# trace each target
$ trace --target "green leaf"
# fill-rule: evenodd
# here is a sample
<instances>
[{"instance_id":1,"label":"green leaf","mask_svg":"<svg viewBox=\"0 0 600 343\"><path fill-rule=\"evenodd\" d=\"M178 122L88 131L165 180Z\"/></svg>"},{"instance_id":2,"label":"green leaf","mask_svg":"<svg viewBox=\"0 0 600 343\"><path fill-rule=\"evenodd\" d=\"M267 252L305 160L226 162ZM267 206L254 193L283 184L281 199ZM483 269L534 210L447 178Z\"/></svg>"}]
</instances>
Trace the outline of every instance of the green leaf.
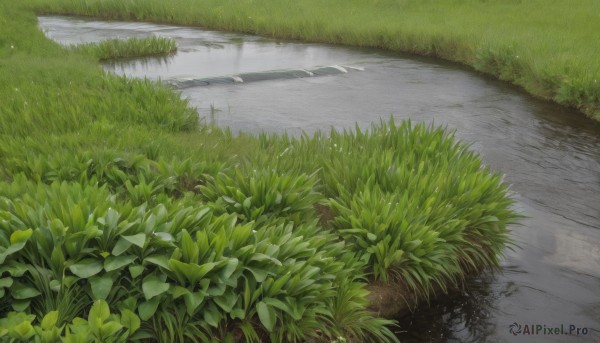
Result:
<instances>
[{"instance_id":1,"label":"green leaf","mask_svg":"<svg viewBox=\"0 0 600 343\"><path fill-rule=\"evenodd\" d=\"M32 301L28 299L26 300L17 300L12 302L11 306L15 312L23 312L27 309L28 309L31 302Z\"/></svg>"},{"instance_id":2,"label":"green leaf","mask_svg":"<svg viewBox=\"0 0 600 343\"><path fill-rule=\"evenodd\" d=\"M216 304L223 309L226 313L230 313L237 302L239 295L235 294L231 291L230 291L219 297L216 297L213 299Z\"/></svg>"},{"instance_id":3,"label":"green leaf","mask_svg":"<svg viewBox=\"0 0 600 343\"><path fill-rule=\"evenodd\" d=\"M211 304L205 308L204 311L204 318L205 322L212 326L216 328L219 326L219 322L221 319L221 314L218 310L214 304Z\"/></svg>"},{"instance_id":4,"label":"green leaf","mask_svg":"<svg viewBox=\"0 0 600 343\"><path fill-rule=\"evenodd\" d=\"M112 255L118 256L120 255L129 249L131 245L131 243L122 237L117 241L112 251Z\"/></svg>"},{"instance_id":5,"label":"green leaf","mask_svg":"<svg viewBox=\"0 0 600 343\"><path fill-rule=\"evenodd\" d=\"M41 328L44 330L50 330L55 326L58 321L59 315L58 311L49 311L43 318L41 322Z\"/></svg>"},{"instance_id":6,"label":"green leaf","mask_svg":"<svg viewBox=\"0 0 600 343\"><path fill-rule=\"evenodd\" d=\"M249 197L244 200L242 206L243 204L243 207L247 209L251 207L252 201L252 197Z\"/></svg>"},{"instance_id":7,"label":"green leaf","mask_svg":"<svg viewBox=\"0 0 600 343\"><path fill-rule=\"evenodd\" d=\"M144 233L139 233L139 234L128 236L121 236L121 238L122 238L134 245L138 246L139 247L143 249L146 238L146 234Z\"/></svg>"},{"instance_id":8,"label":"green leaf","mask_svg":"<svg viewBox=\"0 0 600 343\"><path fill-rule=\"evenodd\" d=\"M21 340L29 340L35 333L35 331L33 327L30 322L26 321L24 321L19 324L13 327L10 331L14 333L16 337L17 338Z\"/></svg>"},{"instance_id":9,"label":"green leaf","mask_svg":"<svg viewBox=\"0 0 600 343\"><path fill-rule=\"evenodd\" d=\"M250 267L245 267L245 269L249 270L253 275L256 281L259 282L263 282L266 278L268 274L266 270Z\"/></svg>"},{"instance_id":10,"label":"green leaf","mask_svg":"<svg viewBox=\"0 0 600 343\"><path fill-rule=\"evenodd\" d=\"M282 264L280 261L270 256L260 253L256 253L252 256L251 260L254 261L263 261L267 260L272 262L278 266L281 266Z\"/></svg>"},{"instance_id":11,"label":"green leaf","mask_svg":"<svg viewBox=\"0 0 600 343\"><path fill-rule=\"evenodd\" d=\"M129 329L129 333L130 335L137 331L140 328L141 322L138 316L133 312L129 310L125 309L121 311L121 324Z\"/></svg>"},{"instance_id":12,"label":"green leaf","mask_svg":"<svg viewBox=\"0 0 600 343\"><path fill-rule=\"evenodd\" d=\"M49 283L50 289L55 292L59 292L61 288L61 282L57 280L51 280Z\"/></svg>"},{"instance_id":13,"label":"green leaf","mask_svg":"<svg viewBox=\"0 0 600 343\"><path fill-rule=\"evenodd\" d=\"M69 268L72 273L77 276L84 279L88 278L99 273L103 268L103 266L101 262L93 258L88 258L81 260L77 263L70 266Z\"/></svg>"},{"instance_id":14,"label":"green leaf","mask_svg":"<svg viewBox=\"0 0 600 343\"><path fill-rule=\"evenodd\" d=\"M113 284L112 278L109 275L105 274L102 276L96 276L89 279L89 283L90 283L93 296L95 300L102 299L106 299L111 291Z\"/></svg>"},{"instance_id":15,"label":"green leaf","mask_svg":"<svg viewBox=\"0 0 600 343\"><path fill-rule=\"evenodd\" d=\"M205 275L215 267L216 263L212 262L201 265L194 264L190 263L184 263L170 258L169 262L169 266L178 276L179 280L186 280L193 285L200 281Z\"/></svg>"},{"instance_id":16,"label":"green leaf","mask_svg":"<svg viewBox=\"0 0 600 343\"><path fill-rule=\"evenodd\" d=\"M274 328L276 320L276 314L272 307L271 307L264 302L262 301L256 305L257 312L261 322L268 332L272 332Z\"/></svg>"},{"instance_id":17,"label":"green leaf","mask_svg":"<svg viewBox=\"0 0 600 343\"><path fill-rule=\"evenodd\" d=\"M186 294L188 294L191 292L187 288L179 286L174 286L170 292L171 295L173 299L176 299Z\"/></svg>"},{"instance_id":18,"label":"green leaf","mask_svg":"<svg viewBox=\"0 0 600 343\"><path fill-rule=\"evenodd\" d=\"M165 282L155 273L154 273L144 278L142 285L142 289L145 297L148 301L156 296L168 291L170 284Z\"/></svg>"},{"instance_id":19,"label":"green leaf","mask_svg":"<svg viewBox=\"0 0 600 343\"><path fill-rule=\"evenodd\" d=\"M103 323L110 316L110 312L108 304L103 300L95 300L91 308L89 313L88 320L91 322L98 320Z\"/></svg>"},{"instance_id":20,"label":"green leaf","mask_svg":"<svg viewBox=\"0 0 600 343\"><path fill-rule=\"evenodd\" d=\"M108 272L119 269L125 266L130 264L138 258L136 256L128 255L123 255L119 256L108 256L104 262L104 269Z\"/></svg>"},{"instance_id":21,"label":"green leaf","mask_svg":"<svg viewBox=\"0 0 600 343\"><path fill-rule=\"evenodd\" d=\"M109 321L101 326L100 329L100 333L101 337L105 339L114 335L120 330L123 328L123 325L115 321Z\"/></svg>"},{"instance_id":22,"label":"green leaf","mask_svg":"<svg viewBox=\"0 0 600 343\"><path fill-rule=\"evenodd\" d=\"M201 305L205 297L205 292L201 291L197 291L199 292L189 292L185 294L184 295L184 301L186 306L187 312L190 316L193 315L194 311Z\"/></svg>"},{"instance_id":23,"label":"green leaf","mask_svg":"<svg viewBox=\"0 0 600 343\"><path fill-rule=\"evenodd\" d=\"M226 266L220 271L220 275L219 276L224 280L230 278L237 268L239 264L239 260L237 258L233 258L228 261Z\"/></svg>"},{"instance_id":24,"label":"green leaf","mask_svg":"<svg viewBox=\"0 0 600 343\"><path fill-rule=\"evenodd\" d=\"M13 232L10 237L10 241L11 245L16 245L22 243L24 243L29 239L33 232L32 228L25 230L18 230Z\"/></svg>"},{"instance_id":25,"label":"green leaf","mask_svg":"<svg viewBox=\"0 0 600 343\"><path fill-rule=\"evenodd\" d=\"M11 287L12 283L13 285L13 279L11 277L7 277L5 278L1 278L0 281L0 288L2 288L7 287L5 288Z\"/></svg>"},{"instance_id":26,"label":"green leaf","mask_svg":"<svg viewBox=\"0 0 600 343\"><path fill-rule=\"evenodd\" d=\"M28 299L35 297L41 294L41 292L35 288L31 286L15 281L11 287L11 296L15 299L21 300Z\"/></svg>"},{"instance_id":27,"label":"green leaf","mask_svg":"<svg viewBox=\"0 0 600 343\"><path fill-rule=\"evenodd\" d=\"M160 301L160 297L154 297L154 298L150 300L140 304L138 307L138 311L140 319L145 321L149 319L153 316L157 309L159 305Z\"/></svg>"},{"instance_id":28,"label":"green leaf","mask_svg":"<svg viewBox=\"0 0 600 343\"><path fill-rule=\"evenodd\" d=\"M165 269L170 271L171 270L168 264L168 260L169 260L166 256L162 255L152 255L145 258L144 257L144 262L146 262L154 264L159 266Z\"/></svg>"},{"instance_id":29,"label":"green leaf","mask_svg":"<svg viewBox=\"0 0 600 343\"><path fill-rule=\"evenodd\" d=\"M129 267L129 271L133 279L137 278L137 277L143 273L144 269L145 268L141 265L130 265Z\"/></svg>"}]
</instances>

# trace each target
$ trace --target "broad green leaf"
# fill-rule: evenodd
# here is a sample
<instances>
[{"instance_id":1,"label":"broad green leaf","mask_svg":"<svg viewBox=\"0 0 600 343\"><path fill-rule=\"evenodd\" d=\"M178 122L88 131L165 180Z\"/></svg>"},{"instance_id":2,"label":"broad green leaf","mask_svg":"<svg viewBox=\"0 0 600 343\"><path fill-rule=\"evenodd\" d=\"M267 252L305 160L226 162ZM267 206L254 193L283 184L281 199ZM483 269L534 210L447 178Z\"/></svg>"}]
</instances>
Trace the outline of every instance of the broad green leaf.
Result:
<instances>
[{"instance_id":1,"label":"broad green leaf","mask_svg":"<svg viewBox=\"0 0 600 343\"><path fill-rule=\"evenodd\" d=\"M241 308L234 308L230 313L230 315L232 319L239 319L244 320L245 318L245 311Z\"/></svg>"},{"instance_id":2,"label":"broad green leaf","mask_svg":"<svg viewBox=\"0 0 600 343\"><path fill-rule=\"evenodd\" d=\"M105 274L101 276L95 276L90 278L89 281L93 295L95 300L101 299L103 300L107 298L113 286L113 280L109 275Z\"/></svg>"},{"instance_id":3,"label":"broad green leaf","mask_svg":"<svg viewBox=\"0 0 600 343\"><path fill-rule=\"evenodd\" d=\"M100 332L101 336L105 339L114 335L120 330L123 328L123 325L115 321L109 321L101 326L100 328Z\"/></svg>"},{"instance_id":4,"label":"broad green leaf","mask_svg":"<svg viewBox=\"0 0 600 343\"><path fill-rule=\"evenodd\" d=\"M154 273L144 278L142 285L142 289L146 300L150 300L156 296L168 291L170 284L165 282L155 273Z\"/></svg>"},{"instance_id":5,"label":"broad green leaf","mask_svg":"<svg viewBox=\"0 0 600 343\"><path fill-rule=\"evenodd\" d=\"M41 322L41 328L44 330L51 330L56 324L58 320L59 316L59 315L58 311L49 311L43 318Z\"/></svg>"},{"instance_id":6,"label":"broad green leaf","mask_svg":"<svg viewBox=\"0 0 600 343\"><path fill-rule=\"evenodd\" d=\"M141 265L130 265L129 267L129 271L133 279L137 278L137 277L143 273L144 269L145 268Z\"/></svg>"},{"instance_id":7,"label":"broad green leaf","mask_svg":"<svg viewBox=\"0 0 600 343\"><path fill-rule=\"evenodd\" d=\"M35 331L32 326L30 322L26 321L24 321L19 324L13 327L10 331L15 334L15 335L17 339L25 341L31 339L35 333Z\"/></svg>"},{"instance_id":8,"label":"broad green leaf","mask_svg":"<svg viewBox=\"0 0 600 343\"><path fill-rule=\"evenodd\" d=\"M294 315L294 311L290 305L283 302L278 299L272 298L264 298L263 301L264 302L268 305L272 306L285 312L292 316ZM296 320L300 320L302 318L293 318Z\"/></svg>"},{"instance_id":9,"label":"broad green leaf","mask_svg":"<svg viewBox=\"0 0 600 343\"><path fill-rule=\"evenodd\" d=\"M16 300L12 302L11 306L15 312L22 312L29 308L29 306L31 302L32 301L28 299L26 300Z\"/></svg>"},{"instance_id":10,"label":"broad green leaf","mask_svg":"<svg viewBox=\"0 0 600 343\"><path fill-rule=\"evenodd\" d=\"M17 244L24 243L29 239L33 232L32 228L25 230L18 230L13 232L10 237L10 241L11 245L15 245Z\"/></svg>"},{"instance_id":11,"label":"broad green leaf","mask_svg":"<svg viewBox=\"0 0 600 343\"><path fill-rule=\"evenodd\" d=\"M160 301L160 297L154 297L154 298L148 301L141 303L138 307L138 311L140 319L145 321L149 319L153 316L157 309L159 305Z\"/></svg>"},{"instance_id":12,"label":"broad green leaf","mask_svg":"<svg viewBox=\"0 0 600 343\"><path fill-rule=\"evenodd\" d=\"M13 284L13 279L10 277L6 277L4 278L0 278L0 288L9 287Z\"/></svg>"},{"instance_id":13,"label":"broad green leaf","mask_svg":"<svg viewBox=\"0 0 600 343\"><path fill-rule=\"evenodd\" d=\"M69 267L70 271L75 275L81 278L85 279L97 274L103 269L102 263L96 259L92 258L87 258L82 260L81 260L74 264Z\"/></svg>"},{"instance_id":14,"label":"broad green leaf","mask_svg":"<svg viewBox=\"0 0 600 343\"><path fill-rule=\"evenodd\" d=\"M221 319L221 314L216 307L212 304L211 304L204 309L204 318L205 322L214 327L217 328Z\"/></svg>"},{"instance_id":15,"label":"broad green leaf","mask_svg":"<svg viewBox=\"0 0 600 343\"><path fill-rule=\"evenodd\" d=\"M174 300L186 294L188 294L191 292L187 288L179 286L174 286L170 293Z\"/></svg>"},{"instance_id":16,"label":"broad green leaf","mask_svg":"<svg viewBox=\"0 0 600 343\"><path fill-rule=\"evenodd\" d=\"M272 307L271 307L261 300L256 306L257 311L259 318L261 322L268 332L272 332L274 328L276 320L276 314Z\"/></svg>"},{"instance_id":17,"label":"broad green leaf","mask_svg":"<svg viewBox=\"0 0 600 343\"><path fill-rule=\"evenodd\" d=\"M10 290L11 296L15 299L21 300L28 299L35 297L41 294L41 292L35 288L31 286L15 281L12 285Z\"/></svg>"},{"instance_id":18,"label":"broad green leaf","mask_svg":"<svg viewBox=\"0 0 600 343\"><path fill-rule=\"evenodd\" d=\"M200 291L196 292L189 292L186 294L184 294L184 300L186 307L187 312L190 316L193 315L194 311L201 305L205 297L205 293L203 291Z\"/></svg>"},{"instance_id":19,"label":"broad green leaf","mask_svg":"<svg viewBox=\"0 0 600 343\"><path fill-rule=\"evenodd\" d=\"M128 255L121 255L119 256L110 256L105 259L104 264L104 269L108 272L119 269L125 266L130 264L138 258L136 256Z\"/></svg>"},{"instance_id":20,"label":"broad green leaf","mask_svg":"<svg viewBox=\"0 0 600 343\"><path fill-rule=\"evenodd\" d=\"M166 232L155 232L155 236L164 241L170 242L173 241L173 236L170 234Z\"/></svg>"},{"instance_id":21,"label":"broad green leaf","mask_svg":"<svg viewBox=\"0 0 600 343\"><path fill-rule=\"evenodd\" d=\"M111 253L115 256L119 256L130 248L132 244L127 240L122 237L117 241Z\"/></svg>"},{"instance_id":22,"label":"broad green leaf","mask_svg":"<svg viewBox=\"0 0 600 343\"><path fill-rule=\"evenodd\" d=\"M266 278L268 274L266 270L250 267L245 267L245 269L249 270L253 275L256 281L259 282L263 282Z\"/></svg>"},{"instance_id":23,"label":"broad green leaf","mask_svg":"<svg viewBox=\"0 0 600 343\"><path fill-rule=\"evenodd\" d=\"M122 238L134 245L138 246L139 247L143 249L146 238L146 234L144 233L139 233L139 234L127 236L121 236L121 238Z\"/></svg>"},{"instance_id":24,"label":"broad green leaf","mask_svg":"<svg viewBox=\"0 0 600 343\"><path fill-rule=\"evenodd\" d=\"M270 256L261 253L257 253L253 255L251 259L253 261L263 261L267 260L272 262L278 266L281 266L282 264L280 261Z\"/></svg>"},{"instance_id":25,"label":"broad green leaf","mask_svg":"<svg viewBox=\"0 0 600 343\"><path fill-rule=\"evenodd\" d=\"M247 209L251 207L252 203L252 197L250 197L246 198L243 202L243 207Z\"/></svg>"},{"instance_id":26,"label":"broad green leaf","mask_svg":"<svg viewBox=\"0 0 600 343\"><path fill-rule=\"evenodd\" d=\"M169 260L166 256L162 255L152 255L145 258L144 259L144 263L146 262L154 264L166 269L170 271L171 270L169 266L168 260Z\"/></svg>"},{"instance_id":27,"label":"broad green leaf","mask_svg":"<svg viewBox=\"0 0 600 343\"><path fill-rule=\"evenodd\" d=\"M220 296L216 297L213 299L216 304L223 309L226 313L230 313L237 302L239 295L235 294L230 290L230 291Z\"/></svg>"},{"instance_id":28,"label":"broad green leaf","mask_svg":"<svg viewBox=\"0 0 600 343\"><path fill-rule=\"evenodd\" d=\"M220 271L219 275L224 281L230 278L233 273L234 273L236 269L239 264L239 260L237 258L233 258L228 261L226 266Z\"/></svg>"},{"instance_id":29,"label":"broad green leaf","mask_svg":"<svg viewBox=\"0 0 600 343\"><path fill-rule=\"evenodd\" d=\"M108 304L103 300L95 300L91 308L89 313L88 320L92 322L98 320L103 323L110 316L110 312Z\"/></svg>"},{"instance_id":30,"label":"broad green leaf","mask_svg":"<svg viewBox=\"0 0 600 343\"><path fill-rule=\"evenodd\" d=\"M133 312L129 310L125 309L121 311L121 324L129 329L129 333L130 335L137 331L140 328L141 322L138 316Z\"/></svg>"}]
</instances>

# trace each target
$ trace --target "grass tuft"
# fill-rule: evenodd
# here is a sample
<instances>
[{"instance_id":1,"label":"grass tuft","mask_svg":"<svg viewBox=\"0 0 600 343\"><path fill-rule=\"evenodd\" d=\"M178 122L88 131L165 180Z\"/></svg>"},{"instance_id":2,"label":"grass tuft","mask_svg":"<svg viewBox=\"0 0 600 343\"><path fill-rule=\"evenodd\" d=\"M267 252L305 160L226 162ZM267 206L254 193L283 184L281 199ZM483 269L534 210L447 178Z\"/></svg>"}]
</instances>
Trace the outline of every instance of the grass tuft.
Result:
<instances>
[{"instance_id":1,"label":"grass tuft","mask_svg":"<svg viewBox=\"0 0 600 343\"><path fill-rule=\"evenodd\" d=\"M71 49L76 52L90 55L101 61L111 59L124 59L140 57L161 56L167 56L176 52L177 48L176 42L170 38L152 36L145 38L132 38L124 40L116 39L105 40L97 43L88 43L71 46Z\"/></svg>"}]
</instances>

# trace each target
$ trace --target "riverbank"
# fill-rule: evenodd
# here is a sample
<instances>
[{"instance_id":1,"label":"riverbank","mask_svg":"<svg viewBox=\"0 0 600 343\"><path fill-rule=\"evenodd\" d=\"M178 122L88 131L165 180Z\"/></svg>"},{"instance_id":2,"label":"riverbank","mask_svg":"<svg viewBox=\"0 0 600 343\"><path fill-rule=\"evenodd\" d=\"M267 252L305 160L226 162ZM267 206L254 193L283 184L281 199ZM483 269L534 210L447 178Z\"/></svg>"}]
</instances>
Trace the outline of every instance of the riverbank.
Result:
<instances>
[{"instance_id":1,"label":"riverbank","mask_svg":"<svg viewBox=\"0 0 600 343\"><path fill-rule=\"evenodd\" d=\"M66 335L65 327L86 339L114 340L155 338L166 343L213 337L227 341L332 341L342 337L351 341L394 341L389 321L377 318L368 310L366 281L393 282L400 279L416 298L426 299L431 290L457 285L472 270L497 266L508 237L507 225L515 219L508 192L499 175L482 166L480 158L440 128L390 121L377 124L369 130L315 135L297 139L281 135L237 136L215 127L199 126L197 113L168 88L158 83L118 77L102 72L94 57L66 49L50 41L37 29L34 13L19 5L2 4L0 57L1 143L0 258L3 262L0 304L0 335L20 339ZM328 209L331 220L319 223L318 205Z\"/></svg>"},{"instance_id":2,"label":"riverbank","mask_svg":"<svg viewBox=\"0 0 600 343\"><path fill-rule=\"evenodd\" d=\"M455 1L427 2L407 0L399 1L328 1L326 5L316 0L247 2L223 1L216 4L209 1L198 2L189 0L132 2L110 1L88 1L84 4L78 1L68 0L41 2L29 1L36 10L45 13L81 15L109 19L140 20L197 26L250 33L272 37L378 48L441 58L468 65L481 72L489 74L522 87L531 94L579 110L596 119L600 119L600 62L591 57L600 55L600 45L595 38L596 32L600 31L599 4L591 0L581 1L576 7L567 1Z\"/></svg>"}]
</instances>

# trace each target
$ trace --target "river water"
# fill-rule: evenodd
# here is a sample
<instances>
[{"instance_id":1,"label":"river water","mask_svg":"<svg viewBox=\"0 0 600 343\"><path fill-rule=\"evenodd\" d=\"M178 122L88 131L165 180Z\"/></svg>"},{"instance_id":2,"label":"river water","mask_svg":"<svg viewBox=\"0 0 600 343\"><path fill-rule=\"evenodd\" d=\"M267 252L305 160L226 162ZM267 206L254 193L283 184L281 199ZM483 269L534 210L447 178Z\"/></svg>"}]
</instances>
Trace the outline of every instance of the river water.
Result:
<instances>
[{"instance_id":1,"label":"river water","mask_svg":"<svg viewBox=\"0 0 600 343\"><path fill-rule=\"evenodd\" d=\"M600 125L579 113L533 98L514 87L454 64L374 50L280 41L253 36L147 23L110 22L61 17L39 17L39 24L48 37L65 44L154 35L175 38L179 51L171 57L118 61L102 65L105 69L119 74L160 80L175 85L205 119L236 132L313 132L318 129L363 127L390 117L442 125L455 131L458 138L470 144L494 170L504 173L517 201L517 209L528 218L511 227L512 237L520 246L513 251L507 249L501 272L481 275L471 280L460 294L422 306L412 316L400 319L399 337L406 342L600 342ZM582 329L578 335L544 335L544 329L562 326L566 332L573 327ZM537 334L523 335L532 325L540 325ZM509 328L515 322L522 332L513 336Z\"/></svg>"}]
</instances>

